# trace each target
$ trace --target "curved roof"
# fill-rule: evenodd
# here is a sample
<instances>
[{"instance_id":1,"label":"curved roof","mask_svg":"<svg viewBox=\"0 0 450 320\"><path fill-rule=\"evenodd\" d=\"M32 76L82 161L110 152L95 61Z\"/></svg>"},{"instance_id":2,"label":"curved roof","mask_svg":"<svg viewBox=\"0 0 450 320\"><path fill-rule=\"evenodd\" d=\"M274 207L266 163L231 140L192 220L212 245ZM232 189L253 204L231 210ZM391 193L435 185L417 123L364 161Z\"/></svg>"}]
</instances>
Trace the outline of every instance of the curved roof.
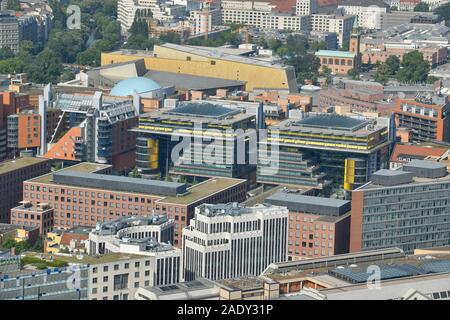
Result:
<instances>
[{"instance_id":1,"label":"curved roof","mask_svg":"<svg viewBox=\"0 0 450 320\"><path fill-rule=\"evenodd\" d=\"M126 79L117 83L111 90L110 95L115 96L126 96L133 95L136 91L139 95L139 93L143 93L159 89L162 87L159 84L152 80L148 78L142 77L135 77L133 78Z\"/></svg>"}]
</instances>

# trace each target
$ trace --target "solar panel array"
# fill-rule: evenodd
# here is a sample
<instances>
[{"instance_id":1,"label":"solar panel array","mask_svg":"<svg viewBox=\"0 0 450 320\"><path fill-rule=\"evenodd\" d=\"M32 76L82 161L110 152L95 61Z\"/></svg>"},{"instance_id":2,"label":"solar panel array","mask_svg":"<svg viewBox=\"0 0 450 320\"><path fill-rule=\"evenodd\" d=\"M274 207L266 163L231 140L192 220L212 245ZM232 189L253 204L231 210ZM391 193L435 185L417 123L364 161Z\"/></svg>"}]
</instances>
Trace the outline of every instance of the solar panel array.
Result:
<instances>
[{"instance_id":1,"label":"solar panel array","mask_svg":"<svg viewBox=\"0 0 450 320\"><path fill-rule=\"evenodd\" d=\"M380 280L384 280L415 276L416 275L435 273L450 272L450 260L441 260L437 261L431 261L424 263L419 266L415 266L410 264L390 265L377 265L380 269ZM346 268L337 268L329 271L328 273L333 276L351 283L365 283L374 273L372 270L360 267L348 267Z\"/></svg>"}]
</instances>

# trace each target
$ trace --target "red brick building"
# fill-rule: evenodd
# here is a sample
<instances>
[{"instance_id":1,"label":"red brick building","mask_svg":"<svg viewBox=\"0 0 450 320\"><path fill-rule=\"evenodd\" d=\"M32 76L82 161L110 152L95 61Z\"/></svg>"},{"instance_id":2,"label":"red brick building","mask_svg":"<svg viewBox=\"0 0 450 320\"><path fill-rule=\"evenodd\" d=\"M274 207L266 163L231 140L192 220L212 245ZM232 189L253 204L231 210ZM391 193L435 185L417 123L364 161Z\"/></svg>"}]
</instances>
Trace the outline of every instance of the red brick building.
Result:
<instances>
[{"instance_id":1,"label":"red brick building","mask_svg":"<svg viewBox=\"0 0 450 320\"><path fill-rule=\"evenodd\" d=\"M246 196L246 181L241 179L223 178L212 178L187 189L185 184L126 177L110 176L111 166L91 163L83 163L24 182L23 199L34 204L47 203L54 209L54 228L68 228L79 226L94 226L99 222L110 221L122 216L164 214L175 221L174 234L175 238L174 245L181 246L181 231L189 222L194 215L194 208L199 204L208 203L243 202Z\"/></svg>"},{"instance_id":2,"label":"red brick building","mask_svg":"<svg viewBox=\"0 0 450 320\"><path fill-rule=\"evenodd\" d=\"M448 115L450 108L450 104L447 96L436 96L431 98L402 99L398 99L395 112L397 126L410 129L412 142L432 141L432 140L450 142L450 116Z\"/></svg>"},{"instance_id":3,"label":"red brick building","mask_svg":"<svg viewBox=\"0 0 450 320\"><path fill-rule=\"evenodd\" d=\"M285 206L289 209L289 218L288 227L289 231L288 244L288 255L293 261L302 258L314 258L339 254L348 253L349 249L350 219L350 201L301 195L284 191L281 191L265 199L265 201L274 205Z\"/></svg>"},{"instance_id":4,"label":"red brick building","mask_svg":"<svg viewBox=\"0 0 450 320\"><path fill-rule=\"evenodd\" d=\"M2 162L0 164L0 222L9 223L10 211L13 207L17 206L22 199L23 183L24 181L50 172L51 168L49 160L37 158L24 157L13 160Z\"/></svg>"},{"instance_id":5,"label":"red brick building","mask_svg":"<svg viewBox=\"0 0 450 320\"><path fill-rule=\"evenodd\" d=\"M53 226L53 219L54 211L49 205L45 203L41 203L35 206L33 206L31 202L27 201L22 201L20 206L11 209L11 223L21 225L28 227L39 227L40 234L44 234L52 230Z\"/></svg>"}]
</instances>

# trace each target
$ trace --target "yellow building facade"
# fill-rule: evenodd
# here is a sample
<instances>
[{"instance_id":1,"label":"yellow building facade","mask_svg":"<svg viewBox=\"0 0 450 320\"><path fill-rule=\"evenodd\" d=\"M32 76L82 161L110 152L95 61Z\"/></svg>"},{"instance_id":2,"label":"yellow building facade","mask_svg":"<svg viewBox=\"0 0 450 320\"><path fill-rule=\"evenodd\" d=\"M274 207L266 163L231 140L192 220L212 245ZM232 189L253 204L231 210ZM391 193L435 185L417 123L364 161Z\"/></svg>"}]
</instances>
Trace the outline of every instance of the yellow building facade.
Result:
<instances>
[{"instance_id":1,"label":"yellow building facade","mask_svg":"<svg viewBox=\"0 0 450 320\"><path fill-rule=\"evenodd\" d=\"M140 51L134 50L124 50L101 54L101 62L102 66L110 64L124 63L138 59L144 59L146 69L151 70L168 72L207 77L220 78L245 82L245 89L249 91L256 89L276 89L287 90L290 92L297 92L296 76L293 67L289 66L285 66L239 55L227 53L222 53L214 48L185 46L171 44L155 45L153 52Z\"/></svg>"}]
</instances>

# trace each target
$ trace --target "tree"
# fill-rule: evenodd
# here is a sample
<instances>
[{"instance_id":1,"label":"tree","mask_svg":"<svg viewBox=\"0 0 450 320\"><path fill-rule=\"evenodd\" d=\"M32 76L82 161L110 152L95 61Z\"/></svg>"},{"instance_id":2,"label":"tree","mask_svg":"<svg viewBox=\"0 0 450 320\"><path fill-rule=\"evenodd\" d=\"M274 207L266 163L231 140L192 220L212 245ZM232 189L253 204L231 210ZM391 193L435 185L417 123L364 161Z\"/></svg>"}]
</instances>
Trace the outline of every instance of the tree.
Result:
<instances>
[{"instance_id":1,"label":"tree","mask_svg":"<svg viewBox=\"0 0 450 320\"><path fill-rule=\"evenodd\" d=\"M62 82L66 82L75 79L75 73L67 69L61 74L60 81Z\"/></svg>"},{"instance_id":2,"label":"tree","mask_svg":"<svg viewBox=\"0 0 450 320\"><path fill-rule=\"evenodd\" d=\"M321 50L325 50L327 49L327 45L326 41L322 40L320 41L316 41L311 44L311 50L315 52Z\"/></svg>"},{"instance_id":3,"label":"tree","mask_svg":"<svg viewBox=\"0 0 450 320\"><path fill-rule=\"evenodd\" d=\"M181 36L177 33L173 31L169 31L160 35L160 40L164 42L179 44L181 43Z\"/></svg>"},{"instance_id":4,"label":"tree","mask_svg":"<svg viewBox=\"0 0 450 320\"><path fill-rule=\"evenodd\" d=\"M8 59L14 57L14 54L12 50L8 47L3 47L1 48L0 49L0 60L3 60Z\"/></svg>"},{"instance_id":5,"label":"tree","mask_svg":"<svg viewBox=\"0 0 450 320\"><path fill-rule=\"evenodd\" d=\"M450 25L450 2L440 6L434 10L434 13L438 15L443 19L444 19L447 27L449 27Z\"/></svg>"},{"instance_id":6,"label":"tree","mask_svg":"<svg viewBox=\"0 0 450 320\"><path fill-rule=\"evenodd\" d=\"M273 38L270 38L268 42L268 47L270 50L277 51L282 45L282 44L281 40Z\"/></svg>"},{"instance_id":7,"label":"tree","mask_svg":"<svg viewBox=\"0 0 450 320\"><path fill-rule=\"evenodd\" d=\"M391 6L390 9L392 11L398 11L398 7L396 6Z\"/></svg>"},{"instance_id":8,"label":"tree","mask_svg":"<svg viewBox=\"0 0 450 320\"><path fill-rule=\"evenodd\" d=\"M134 168L133 169L130 174L132 178L133 177L136 178L140 178L141 176L137 168L136 167Z\"/></svg>"},{"instance_id":9,"label":"tree","mask_svg":"<svg viewBox=\"0 0 450 320\"><path fill-rule=\"evenodd\" d=\"M374 80L384 85L389 81L389 77L391 73L391 71L387 63L383 63L378 67L376 72L374 76Z\"/></svg>"},{"instance_id":10,"label":"tree","mask_svg":"<svg viewBox=\"0 0 450 320\"><path fill-rule=\"evenodd\" d=\"M20 2L19 0L8 0L7 3L7 10L21 11Z\"/></svg>"},{"instance_id":11,"label":"tree","mask_svg":"<svg viewBox=\"0 0 450 320\"><path fill-rule=\"evenodd\" d=\"M360 79L360 74L358 70L354 68L350 69L347 73L347 75L351 77L351 79L356 80Z\"/></svg>"},{"instance_id":12,"label":"tree","mask_svg":"<svg viewBox=\"0 0 450 320\"><path fill-rule=\"evenodd\" d=\"M396 56L389 56L386 60L386 64L389 69L389 74L391 75L396 75L400 67L400 59Z\"/></svg>"},{"instance_id":13,"label":"tree","mask_svg":"<svg viewBox=\"0 0 450 320\"><path fill-rule=\"evenodd\" d=\"M45 83L56 82L63 70L63 68L60 57L55 53L48 49L44 49L36 58L33 64L30 69L30 78L32 82L39 83Z\"/></svg>"},{"instance_id":14,"label":"tree","mask_svg":"<svg viewBox=\"0 0 450 320\"><path fill-rule=\"evenodd\" d=\"M417 12L429 12L429 6L428 4L424 2L422 2L418 3L414 8L414 11Z\"/></svg>"},{"instance_id":15,"label":"tree","mask_svg":"<svg viewBox=\"0 0 450 320\"><path fill-rule=\"evenodd\" d=\"M423 54L418 51L413 51L404 55L401 65L402 67L399 71L397 75L397 79L402 82L426 82L430 68L429 63L423 59Z\"/></svg>"}]
</instances>

